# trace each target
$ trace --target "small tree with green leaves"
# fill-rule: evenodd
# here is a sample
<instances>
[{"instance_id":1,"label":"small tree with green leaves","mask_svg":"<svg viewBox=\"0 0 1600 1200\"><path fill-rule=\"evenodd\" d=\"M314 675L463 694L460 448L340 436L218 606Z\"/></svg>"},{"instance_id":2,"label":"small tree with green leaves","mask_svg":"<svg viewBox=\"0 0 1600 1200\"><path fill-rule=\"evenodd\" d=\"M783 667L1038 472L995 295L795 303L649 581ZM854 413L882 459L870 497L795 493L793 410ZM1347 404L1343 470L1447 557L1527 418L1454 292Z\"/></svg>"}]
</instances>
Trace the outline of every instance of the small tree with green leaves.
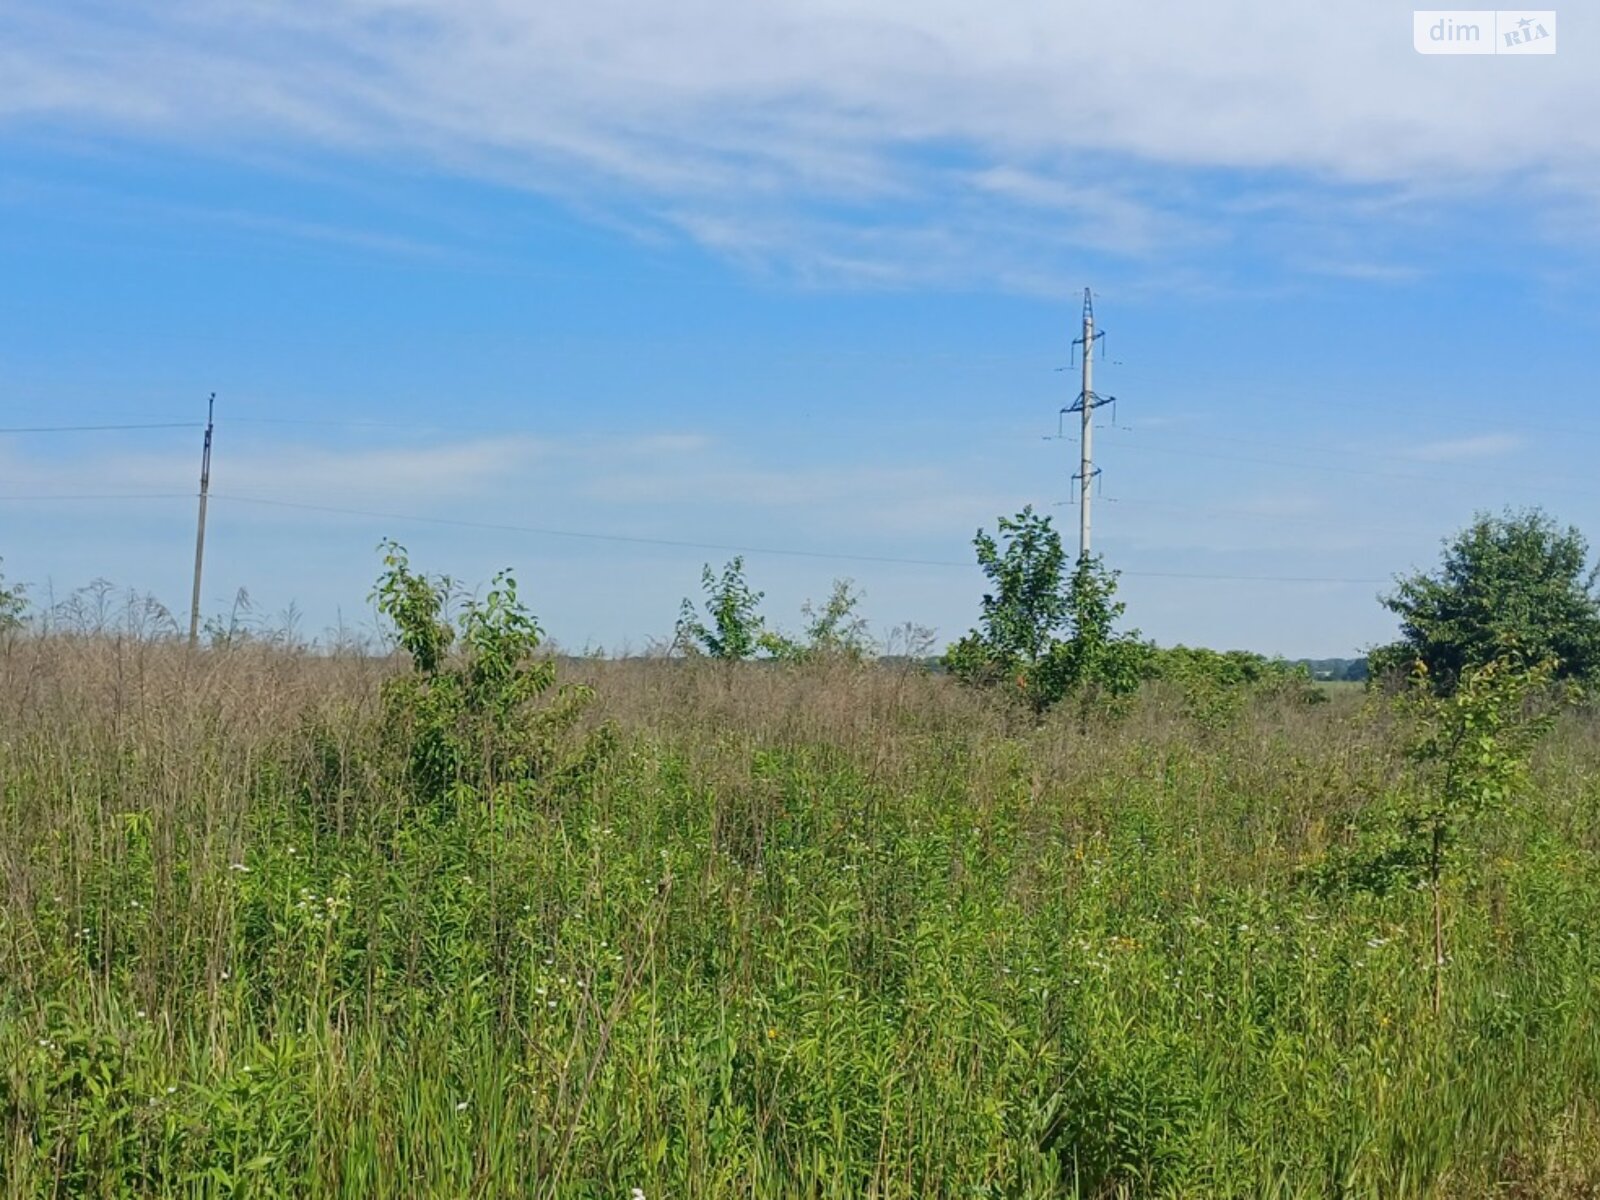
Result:
<instances>
[{"instance_id":1,"label":"small tree with green leaves","mask_svg":"<svg viewBox=\"0 0 1600 1200\"><path fill-rule=\"evenodd\" d=\"M1137 689L1147 670L1151 650L1136 631L1118 632L1115 626L1125 613L1126 604L1115 599L1117 573L1108 570L1097 555L1079 559L1066 590L1069 636L1053 644L1038 673L1037 691L1048 706L1071 694L1078 696L1085 719L1097 704L1127 696Z\"/></svg>"},{"instance_id":2,"label":"small tree with green leaves","mask_svg":"<svg viewBox=\"0 0 1600 1200\"><path fill-rule=\"evenodd\" d=\"M556 662L537 653L543 637L535 619L519 601L516 581L509 571L498 572L483 599L468 598L454 624L447 613L453 582L412 570L405 548L390 540L382 544L385 568L373 593L380 612L394 624L398 643L410 656L412 671L383 685L384 717L390 743L401 749L407 780L417 799L448 812L472 801L529 800L536 791L584 773L608 747L611 735L605 729L580 740L566 736L593 697L590 688L558 683Z\"/></svg>"},{"instance_id":3,"label":"small tree with green leaves","mask_svg":"<svg viewBox=\"0 0 1600 1200\"><path fill-rule=\"evenodd\" d=\"M1418 886L1429 893L1432 925L1432 1002L1435 1013L1443 1006L1446 956L1445 881L1460 846L1483 818L1509 809L1526 784L1532 753L1574 690L1553 688L1554 663L1548 659L1528 667L1518 648L1508 646L1502 655L1464 669L1451 690L1441 693L1418 662L1407 686L1394 702L1406 727L1405 753L1413 768L1406 779L1357 818L1354 844L1329 854L1311 873L1324 890L1351 889L1383 894L1400 887Z\"/></svg>"},{"instance_id":4,"label":"small tree with green leaves","mask_svg":"<svg viewBox=\"0 0 1600 1200\"><path fill-rule=\"evenodd\" d=\"M744 576L743 556L736 556L725 565L720 576L716 575L709 564L704 565L702 577L706 618L702 619L690 599L684 598L676 630L675 645L685 652L703 654L718 660L741 661L754 657L763 647L764 623L758 608L764 594L751 589Z\"/></svg>"},{"instance_id":5,"label":"small tree with green leaves","mask_svg":"<svg viewBox=\"0 0 1600 1200\"><path fill-rule=\"evenodd\" d=\"M981 601L979 626L949 648L945 657L948 670L966 682L983 685L1008 684L1026 695L1034 668L1044 659L1068 619L1063 577L1066 558L1059 534L1048 519L1027 506L1013 518L998 518L998 539L980 528L973 539L978 563L992 585Z\"/></svg>"},{"instance_id":6,"label":"small tree with green leaves","mask_svg":"<svg viewBox=\"0 0 1600 1200\"><path fill-rule=\"evenodd\" d=\"M860 663L871 655L874 647L866 619L857 613L862 594L849 579L834 580L828 599L819 605L809 600L802 606L803 632L799 638L790 638L774 632L764 632L759 639L762 649L778 660L795 663L837 662Z\"/></svg>"},{"instance_id":7,"label":"small tree with green leaves","mask_svg":"<svg viewBox=\"0 0 1600 1200\"><path fill-rule=\"evenodd\" d=\"M819 607L808 600L801 610L805 621L806 649L811 656L860 661L872 653L873 644L866 619L857 612L864 594L848 579L836 579L828 598Z\"/></svg>"},{"instance_id":8,"label":"small tree with green leaves","mask_svg":"<svg viewBox=\"0 0 1600 1200\"><path fill-rule=\"evenodd\" d=\"M1540 509L1498 515L1481 514L1447 545L1438 571L1403 577L1383 603L1401 618L1401 641L1372 652L1371 676L1406 679L1416 661L1426 666L1426 678L1436 691L1449 692L1466 670L1511 654L1524 666L1551 661L1557 679L1585 680L1600 677L1600 566L1586 567L1588 546L1577 528L1562 529Z\"/></svg>"},{"instance_id":9,"label":"small tree with green leaves","mask_svg":"<svg viewBox=\"0 0 1600 1200\"><path fill-rule=\"evenodd\" d=\"M1403 814L1403 831L1424 874L1432 901L1434 964L1433 1008L1436 1013L1442 1005L1445 958L1443 878L1455 847L1470 828L1484 816L1505 810L1525 785L1532 753L1555 717L1549 686L1557 666L1550 658L1526 667L1526 657L1512 646L1499 657L1464 669L1449 692L1440 696L1420 664L1402 704L1414 721L1414 733L1407 752L1419 771L1415 800Z\"/></svg>"},{"instance_id":10,"label":"small tree with green leaves","mask_svg":"<svg viewBox=\"0 0 1600 1200\"><path fill-rule=\"evenodd\" d=\"M947 651L946 664L954 674L970 682L1011 687L1040 713L1071 693L1079 694L1089 710L1099 696L1127 694L1138 687L1146 650L1136 633L1118 633L1115 628L1126 607L1114 599L1116 575L1094 556L1080 559L1069 579L1065 577L1066 554L1049 518L1035 513L1029 505L1015 517L999 519L999 541L980 529L974 540L978 561L994 588L982 600L979 626Z\"/></svg>"},{"instance_id":11,"label":"small tree with green leaves","mask_svg":"<svg viewBox=\"0 0 1600 1200\"><path fill-rule=\"evenodd\" d=\"M25 589L20 585L7 585L4 575L0 573L0 634L20 628L26 609Z\"/></svg>"}]
</instances>

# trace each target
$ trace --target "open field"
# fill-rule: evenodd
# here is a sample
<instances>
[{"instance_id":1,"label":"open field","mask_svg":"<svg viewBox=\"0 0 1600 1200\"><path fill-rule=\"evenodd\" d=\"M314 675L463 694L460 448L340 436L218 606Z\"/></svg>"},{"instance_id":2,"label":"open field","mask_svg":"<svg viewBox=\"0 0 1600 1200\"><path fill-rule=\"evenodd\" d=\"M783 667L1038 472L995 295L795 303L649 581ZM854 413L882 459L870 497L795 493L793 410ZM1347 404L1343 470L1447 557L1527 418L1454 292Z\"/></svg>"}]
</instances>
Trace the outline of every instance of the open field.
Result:
<instances>
[{"instance_id":1,"label":"open field","mask_svg":"<svg viewBox=\"0 0 1600 1200\"><path fill-rule=\"evenodd\" d=\"M0 1171L9 1197L161 1194L649 1197L818 1196L1600 1196L1600 729L1592 715L1569 714L1541 749L1524 803L1480 828L1448 882L1449 959L1443 1013L1432 1014L1428 896L1319 889L1311 871L1365 803L1402 784L1407 768L1383 713L1352 688L1315 707L1268 700L1199 721L1176 694L1147 691L1122 720L1082 730L1063 712L1041 727L942 677L871 667L780 668L675 662L565 664L597 688L587 722L614 728L609 751L534 788L460 790L450 804L419 804L396 760L378 689L396 664L248 646L190 656L170 644L66 637L0 643Z\"/></svg>"}]
</instances>

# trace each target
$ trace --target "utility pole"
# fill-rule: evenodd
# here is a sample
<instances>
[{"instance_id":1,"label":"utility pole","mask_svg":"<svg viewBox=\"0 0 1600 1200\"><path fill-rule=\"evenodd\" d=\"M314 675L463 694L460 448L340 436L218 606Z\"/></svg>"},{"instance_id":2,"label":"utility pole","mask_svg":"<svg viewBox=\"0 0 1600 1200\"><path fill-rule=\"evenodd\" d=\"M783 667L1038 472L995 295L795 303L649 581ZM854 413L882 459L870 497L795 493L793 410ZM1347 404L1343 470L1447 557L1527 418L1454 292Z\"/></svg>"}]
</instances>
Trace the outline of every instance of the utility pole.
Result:
<instances>
[{"instance_id":1,"label":"utility pole","mask_svg":"<svg viewBox=\"0 0 1600 1200\"><path fill-rule=\"evenodd\" d=\"M1081 413L1081 445L1080 468L1074 480L1079 483L1080 523L1079 561L1088 557L1091 551L1091 507L1093 480L1100 472L1093 466L1093 409L1115 401L1114 397L1102 397L1093 392L1092 381L1093 351L1096 340L1105 338L1104 332L1095 330L1091 290L1085 287L1081 338L1074 341L1074 346L1083 346L1081 391L1075 403L1062 411Z\"/></svg>"},{"instance_id":2,"label":"utility pole","mask_svg":"<svg viewBox=\"0 0 1600 1200\"><path fill-rule=\"evenodd\" d=\"M208 418L204 436L200 482L197 533L189 633L189 644L191 651L197 646L199 630L203 557L213 431L215 392L208 399Z\"/></svg>"}]
</instances>

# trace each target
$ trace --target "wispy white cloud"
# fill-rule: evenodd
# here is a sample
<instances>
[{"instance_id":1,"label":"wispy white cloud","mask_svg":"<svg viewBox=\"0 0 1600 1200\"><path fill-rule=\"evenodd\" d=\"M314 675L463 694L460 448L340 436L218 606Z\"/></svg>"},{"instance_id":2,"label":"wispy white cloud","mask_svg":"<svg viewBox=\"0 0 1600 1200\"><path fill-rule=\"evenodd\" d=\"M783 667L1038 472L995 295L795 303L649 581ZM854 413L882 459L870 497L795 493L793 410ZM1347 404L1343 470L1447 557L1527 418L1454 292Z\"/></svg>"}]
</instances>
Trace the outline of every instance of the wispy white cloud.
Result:
<instances>
[{"instance_id":1,"label":"wispy white cloud","mask_svg":"<svg viewBox=\"0 0 1600 1200\"><path fill-rule=\"evenodd\" d=\"M1397 263L1387 263L1355 260L1305 259L1301 264L1304 269L1316 274L1364 282L1387 284L1401 284L1414 282L1422 277L1425 272L1414 266Z\"/></svg>"},{"instance_id":2,"label":"wispy white cloud","mask_svg":"<svg viewBox=\"0 0 1600 1200\"><path fill-rule=\"evenodd\" d=\"M456 442L423 447L396 447L341 450L300 445L272 445L232 450L214 460L212 486L219 492L258 495L285 500L367 502L408 499L415 503L480 494L518 471L527 469L551 452L547 444L521 436ZM129 451L112 455L88 455L49 461L5 455L0 447L7 487L18 492L153 492L193 490L196 465L191 455Z\"/></svg>"},{"instance_id":3,"label":"wispy white cloud","mask_svg":"<svg viewBox=\"0 0 1600 1200\"><path fill-rule=\"evenodd\" d=\"M1522 447L1526 440L1519 435L1508 433L1494 433L1430 442L1410 449L1407 455L1420 461L1435 462L1468 461L1505 455Z\"/></svg>"},{"instance_id":4,"label":"wispy white cloud","mask_svg":"<svg viewBox=\"0 0 1600 1200\"><path fill-rule=\"evenodd\" d=\"M129 0L121 5L22 0L0 18L0 120L104 129L221 148L298 146L411 161L542 190L649 236L652 228L692 237L723 253L821 278L876 285L941 277L1053 290L1087 254L1143 256L1251 233L1238 215L1258 189L1273 197L1272 220L1370 221L1373 206L1431 212L1439 197L1514 188L1562 208L1565 229L1600 196L1600 94L1591 86L1595 56L1579 43L1508 74L1496 63L1418 57L1388 0L1316 6L1225 0L1202 6L1168 0L1128 9L1028 0L981 12L957 0L692 0L644 9L628 0ZM1340 272L1382 280L1408 268L1372 258ZM1230 185L1208 188L1192 170L1232 172Z\"/></svg>"},{"instance_id":5,"label":"wispy white cloud","mask_svg":"<svg viewBox=\"0 0 1600 1200\"><path fill-rule=\"evenodd\" d=\"M448 517L645 532L666 538L756 512L786 531L772 536L780 543L820 529L888 539L946 538L952 529L964 533L1020 507L1027 499L985 481L966 480L953 468L887 463L823 466L779 464L756 448L732 446L694 432L662 432L622 437L589 435L557 438L503 437L457 440L428 445L344 449L298 442L231 446L213 463L212 488L216 497L380 511L423 518ZM24 457L13 443L0 438L0 473L7 495L190 494L195 488L195 461L190 454L162 452L89 453L45 459Z\"/></svg>"}]
</instances>

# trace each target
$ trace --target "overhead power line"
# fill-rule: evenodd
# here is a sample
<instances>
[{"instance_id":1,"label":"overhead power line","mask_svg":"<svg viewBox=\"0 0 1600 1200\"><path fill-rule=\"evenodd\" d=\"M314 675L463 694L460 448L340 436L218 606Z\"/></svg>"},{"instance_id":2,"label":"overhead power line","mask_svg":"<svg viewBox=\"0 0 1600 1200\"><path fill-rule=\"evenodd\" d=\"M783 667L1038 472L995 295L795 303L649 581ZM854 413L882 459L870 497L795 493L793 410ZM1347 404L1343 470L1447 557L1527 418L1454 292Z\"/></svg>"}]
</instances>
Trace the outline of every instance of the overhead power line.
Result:
<instances>
[{"instance_id":1,"label":"overhead power line","mask_svg":"<svg viewBox=\"0 0 1600 1200\"><path fill-rule=\"evenodd\" d=\"M591 540L703 550L739 554L743 553L909 565L952 567L971 567L973 563L942 560L728 544L589 531L579 531L368 510L220 493L211 493L214 499L230 502L394 521L527 534L582 540Z\"/></svg>"},{"instance_id":2,"label":"overhead power line","mask_svg":"<svg viewBox=\"0 0 1600 1200\"><path fill-rule=\"evenodd\" d=\"M1434 459L1423 456L1370 452L1362 449L1334 446L1315 446L1307 444L1218 434L1185 432L1179 435L1184 442L1197 441L1285 450L1322 456L1332 454L1398 463L1412 467L1447 466L1457 465L1464 470L1481 471L1480 463L1466 461L1454 463L1444 459ZM1138 427L1114 427L1118 433L1135 435L1130 443L1118 438L1119 444L1176 452L1175 448L1149 444L1146 439L1151 435ZM1416 476L1378 472L1385 477L1446 482L1456 482L1456 478L1445 475ZM1541 478L1561 483L1583 484L1589 482L1570 477L1541 474ZM1353 473L1351 468L1318 464L1305 464L1308 468L1334 470L1343 473ZM1168 435L1157 432L1154 436L1158 439ZM1240 461L1266 462L1259 459Z\"/></svg>"},{"instance_id":3,"label":"overhead power line","mask_svg":"<svg viewBox=\"0 0 1600 1200\"><path fill-rule=\"evenodd\" d=\"M0 434L29 434L121 431L164 429L188 429L201 428L204 423L191 421L175 422L157 422L135 423L0 427Z\"/></svg>"},{"instance_id":4,"label":"overhead power line","mask_svg":"<svg viewBox=\"0 0 1600 1200\"><path fill-rule=\"evenodd\" d=\"M72 501L104 501L193 499L196 493L188 492L154 493L139 492L137 493L62 493L10 494L0 495L0 502Z\"/></svg>"},{"instance_id":5,"label":"overhead power line","mask_svg":"<svg viewBox=\"0 0 1600 1200\"><path fill-rule=\"evenodd\" d=\"M1241 455L1236 455L1157 445L1135 440L1122 443L1122 447L1156 453L1277 467L1295 470L1312 470L1338 474L1386 479L1401 482L1472 487L1477 481L1469 478L1432 475L1415 475L1397 472L1371 470L1324 463L1297 462ZM1517 485L1528 490L1593 498L1598 494L1595 490L1555 487L1537 482Z\"/></svg>"},{"instance_id":6,"label":"overhead power line","mask_svg":"<svg viewBox=\"0 0 1600 1200\"><path fill-rule=\"evenodd\" d=\"M590 531L580 531L369 510L211 492L210 499L243 504L399 522L587 540L723 552L902 565L970 569L976 565L970 561L928 559L763 546L752 546ZM1355 577L1295 576L1193 572L1125 571L1119 573L1127 577L1226 582L1367 585L1391 583L1389 579ZM169 492L165 493L62 493L0 494L0 502L168 500L194 500L195 492Z\"/></svg>"},{"instance_id":7,"label":"overhead power line","mask_svg":"<svg viewBox=\"0 0 1600 1200\"><path fill-rule=\"evenodd\" d=\"M577 539L659 546L673 548L888 564L973 569L972 561L942 560L721 543L541 527L395 513L218 493L212 493L212 498L228 502L403 522ZM1343 584L1385 584L1390 579L1293 576L1241 575L1237 574L1122 571L1123 576L1220 581Z\"/></svg>"}]
</instances>

